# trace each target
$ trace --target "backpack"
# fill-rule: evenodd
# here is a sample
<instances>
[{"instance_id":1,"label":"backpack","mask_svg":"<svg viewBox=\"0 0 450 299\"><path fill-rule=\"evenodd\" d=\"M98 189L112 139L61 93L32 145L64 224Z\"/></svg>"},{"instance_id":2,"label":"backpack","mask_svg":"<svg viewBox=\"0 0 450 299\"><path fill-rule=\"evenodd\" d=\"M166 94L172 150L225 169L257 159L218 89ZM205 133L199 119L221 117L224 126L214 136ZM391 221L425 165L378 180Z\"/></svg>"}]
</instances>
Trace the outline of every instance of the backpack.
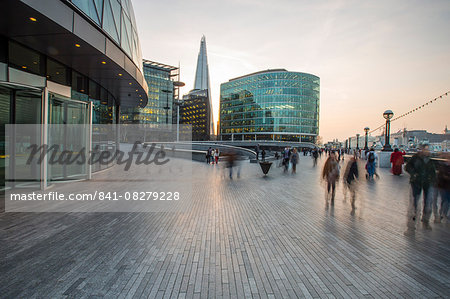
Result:
<instances>
[{"instance_id":1,"label":"backpack","mask_svg":"<svg viewBox=\"0 0 450 299\"><path fill-rule=\"evenodd\" d=\"M372 152L370 152L368 157L368 161L369 163L373 163L375 160L375 154Z\"/></svg>"}]
</instances>

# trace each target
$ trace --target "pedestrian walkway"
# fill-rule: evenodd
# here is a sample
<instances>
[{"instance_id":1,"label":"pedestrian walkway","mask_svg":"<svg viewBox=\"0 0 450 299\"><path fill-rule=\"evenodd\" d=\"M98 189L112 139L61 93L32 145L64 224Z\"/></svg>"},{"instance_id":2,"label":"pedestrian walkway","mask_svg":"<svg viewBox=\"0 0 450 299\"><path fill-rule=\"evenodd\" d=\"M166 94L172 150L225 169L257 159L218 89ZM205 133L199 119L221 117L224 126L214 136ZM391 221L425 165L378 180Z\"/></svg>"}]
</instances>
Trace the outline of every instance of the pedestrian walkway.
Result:
<instances>
[{"instance_id":1,"label":"pedestrian walkway","mask_svg":"<svg viewBox=\"0 0 450 299\"><path fill-rule=\"evenodd\" d=\"M431 224L432 230L426 230L418 223L412 234L404 234L408 226L409 189L407 176L391 176L388 169L379 169L380 179L372 182L361 179L356 200L356 214L351 216L350 199L344 200L341 182L337 188L335 205L326 207L324 187L320 179L320 173L325 157L319 158L319 164L315 169L311 157L300 156L296 175L286 174L275 163L266 178L257 164L244 163L239 178L229 179L228 174L222 166L196 162L192 173L193 195L185 210L145 213L0 213L0 298L54 297L165 298L334 298L429 298L450 297L450 223ZM146 186L146 177L139 177L139 185ZM93 177L101 182L102 174Z\"/></svg>"}]
</instances>

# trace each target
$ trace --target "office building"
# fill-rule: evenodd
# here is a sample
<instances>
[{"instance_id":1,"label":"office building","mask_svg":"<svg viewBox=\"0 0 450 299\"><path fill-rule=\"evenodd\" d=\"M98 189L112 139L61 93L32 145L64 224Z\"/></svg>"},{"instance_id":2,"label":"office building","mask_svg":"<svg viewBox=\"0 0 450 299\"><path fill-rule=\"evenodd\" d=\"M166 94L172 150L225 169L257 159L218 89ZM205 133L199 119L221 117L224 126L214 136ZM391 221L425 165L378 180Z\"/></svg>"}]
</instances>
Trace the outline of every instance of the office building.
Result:
<instances>
[{"instance_id":1,"label":"office building","mask_svg":"<svg viewBox=\"0 0 450 299\"><path fill-rule=\"evenodd\" d=\"M29 140L20 139L13 135L6 141L4 133L5 124L40 124L42 129L47 124L72 124L85 125L88 130L90 124L114 124L118 122L121 106L146 107L148 86L144 79L141 52L132 5L130 0L105 0L101 1L87 0L43 0L39 1L25 0L3 1L0 13L0 93L1 146L2 156L1 170L2 178L11 173L29 173L29 177L34 177L43 188L55 181L87 178L91 173L110 165L95 165L91 167L67 165L57 167L43 163L40 168L30 167L19 157L21 149L34 142L43 144L58 137L50 134L37 134ZM74 142L79 149L81 142L88 142L90 138L82 139L75 139L64 133L64 148L71 148ZM95 144L98 134L94 132L91 140ZM114 147L114 140L108 140L109 148ZM10 156L3 155L9 149ZM86 144L86 149L90 148L91 144Z\"/></svg>"},{"instance_id":2,"label":"office building","mask_svg":"<svg viewBox=\"0 0 450 299\"><path fill-rule=\"evenodd\" d=\"M124 108L121 112L121 123L138 124L170 124L174 123L176 115L176 107L174 104L174 100L179 98L179 84L175 84L179 79L179 68L161 63L148 60L143 60L143 67L144 77L148 86L148 104L143 108L138 107L134 108Z\"/></svg>"},{"instance_id":3,"label":"office building","mask_svg":"<svg viewBox=\"0 0 450 299\"><path fill-rule=\"evenodd\" d=\"M311 74L296 72L290 72L284 69L274 69L258 72L232 79L225 83L221 84L220 97L220 140L266 140L306 142L315 143L319 130L319 102L320 78Z\"/></svg>"}]
</instances>

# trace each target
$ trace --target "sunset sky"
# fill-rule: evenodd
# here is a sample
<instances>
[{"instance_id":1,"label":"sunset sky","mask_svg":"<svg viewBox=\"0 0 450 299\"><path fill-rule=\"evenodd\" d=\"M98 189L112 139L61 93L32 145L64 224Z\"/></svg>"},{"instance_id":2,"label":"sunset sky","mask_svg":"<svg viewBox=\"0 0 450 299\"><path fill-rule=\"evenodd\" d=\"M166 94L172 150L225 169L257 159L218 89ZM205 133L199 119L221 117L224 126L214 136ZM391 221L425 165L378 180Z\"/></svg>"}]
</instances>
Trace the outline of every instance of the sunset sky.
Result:
<instances>
[{"instance_id":1,"label":"sunset sky","mask_svg":"<svg viewBox=\"0 0 450 299\"><path fill-rule=\"evenodd\" d=\"M284 68L290 71L311 73L320 77L320 134L325 142L335 138L342 140L357 133L363 134L363 127L377 128L384 120L381 113L388 108L399 115L450 90L450 0L416 1L356 1L244 0L177 0L161 1L133 0L133 4L144 58L171 65L181 65L181 80L187 84L182 90L183 95L193 88L196 63L202 34L206 37L215 120L218 119L220 84L232 78L258 71L274 68ZM426 129L432 132L442 132L445 126L450 124L450 94L423 109L392 124L392 130L397 131L402 128L413 129Z\"/></svg>"}]
</instances>

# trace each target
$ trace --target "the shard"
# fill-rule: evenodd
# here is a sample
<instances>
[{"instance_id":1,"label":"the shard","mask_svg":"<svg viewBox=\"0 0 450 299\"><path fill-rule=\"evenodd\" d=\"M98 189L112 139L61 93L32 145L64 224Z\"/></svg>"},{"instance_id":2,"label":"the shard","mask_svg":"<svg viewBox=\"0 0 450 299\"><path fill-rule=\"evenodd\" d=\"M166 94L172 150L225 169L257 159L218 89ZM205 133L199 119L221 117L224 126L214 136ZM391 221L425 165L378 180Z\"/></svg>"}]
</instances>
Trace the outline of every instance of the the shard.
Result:
<instances>
[{"instance_id":1,"label":"the shard","mask_svg":"<svg viewBox=\"0 0 450 299\"><path fill-rule=\"evenodd\" d=\"M200 48L200 50L198 56L196 72L194 87L195 90L210 90L209 71L207 57L206 42L204 34L201 39Z\"/></svg>"},{"instance_id":2,"label":"the shard","mask_svg":"<svg viewBox=\"0 0 450 299\"><path fill-rule=\"evenodd\" d=\"M214 134L214 124L210 88L209 70L208 66L206 44L205 36L202 36L200 44L200 50L198 56L196 72L194 84L194 89L190 91L187 95L183 96L184 103L180 110L182 124L192 124L192 140L196 141L205 140L210 140L211 134Z\"/></svg>"}]
</instances>

